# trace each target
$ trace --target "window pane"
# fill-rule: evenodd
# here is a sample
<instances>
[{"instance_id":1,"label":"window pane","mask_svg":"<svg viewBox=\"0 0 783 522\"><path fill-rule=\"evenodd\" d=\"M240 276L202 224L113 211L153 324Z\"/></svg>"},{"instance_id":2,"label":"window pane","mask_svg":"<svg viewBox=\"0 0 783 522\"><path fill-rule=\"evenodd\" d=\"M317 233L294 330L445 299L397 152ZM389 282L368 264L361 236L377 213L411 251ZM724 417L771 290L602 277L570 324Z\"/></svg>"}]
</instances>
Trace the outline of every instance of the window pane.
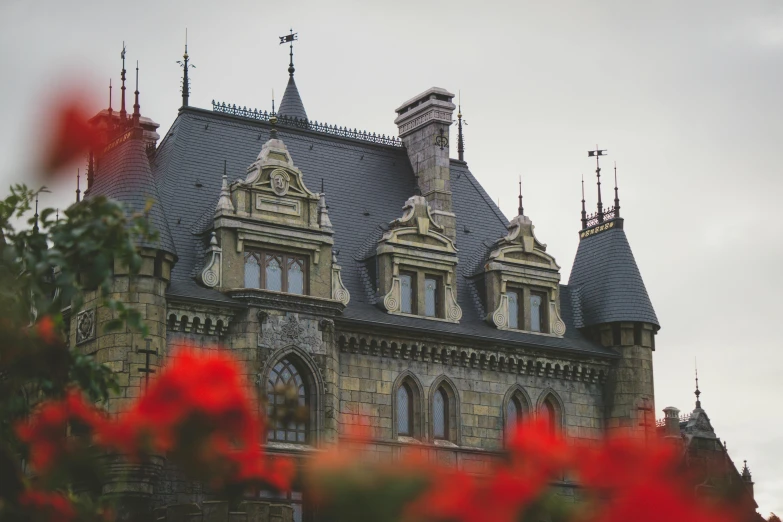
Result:
<instances>
[{"instance_id":1,"label":"window pane","mask_svg":"<svg viewBox=\"0 0 783 522\"><path fill-rule=\"evenodd\" d=\"M282 291L282 268L278 257L266 255L266 262L265 272L266 284L266 289L276 291Z\"/></svg>"},{"instance_id":2,"label":"window pane","mask_svg":"<svg viewBox=\"0 0 783 522\"><path fill-rule=\"evenodd\" d=\"M506 416L507 427L512 428L516 425L519 415L518 406L517 408L516 400L513 398L508 402Z\"/></svg>"},{"instance_id":3,"label":"window pane","mask_svg":"<svg viewBox=\"0 0 783 522\"><path fill-rule=\"evenodd\" d=\"M442 389L438 389L435 394L433 402L433 433L435 438L444 439L446 438L446 399L444 395L444 391Z\"/></svg>"},{"instance_id":4,"label":"window pane","mask_svg":"<svg viewBox=\"0 0 783 522\"><path fill-rule=\"evenodd\" d=\"M425 280L425 315L428 317L435 317L437 314L436 310L437 288L437 282L435 279L427 278Z\"/></svg>"},{"instance_id":5,"label":"window pane","mask_svg":"<svg viewBox=\"0 0 783 522\"><path fill-rule=\"evenodd\" d=\"M254 254L247 253L245 257L244 278L244 288L260 288L260 267Z\"/></svg>"},{"instance_id":6,"label":"window pane","mask_svg":"<svg viewBox=\"0 0 783 522\"><path fill-rule=\"evenodd\" d=\"M544 402L541 408L540 413L543 422L548 428L551 433L554 433L556 430L558 420L556 410L552 402L551 398L547 398Z\"/></svg>"},{"instance_id":7,"label":"window pane","mask_svg":"<svg viewBox=\"0 0 783 522\"><path fill-rule=\"evenodd\" d=\"M411 435L409 422L410 416L410 399L408 391L405 385L399 387L397 394L397 420L398 434L403 435Z\"/></svg>"},{"instance_id":8,"label":"window pane","mask_svg":"<svg viewBox=\"0 0 783 522\"><path fill-rule=\"evenodd\" d=\"M303 272L302 261L298 259L290 259L289 264L287 278L288 276L288 292L294 294L304 294L304 276Z\"/></svg>"},{"instance_id":9,"label":"window pane","mask_svg":"<svg viewBox=\"0 0 783 522\"><path fill-rule=\"evenodd\" d=\"M267 406L270 418L276 417L278 413L282 414L286 401L286 394L293 389L297 390L297 403L303 406L307 405L305 384L300 384L302 380L296 367L289 359L284 359L278 362L270 372L267 384ZM274 428L268 432L268 439L277 441L303 443L307 443L308 422L294 422L290 421L285 425L277 420L270 421L270 425L274 424Z\"/></svg>"},{"instance_id":10,"label":"window pane","mask_svg":"<svg viewBox=\"0 0 783 522\"><path fill-rule=\"evenodd\" d=\"M509 328L514 329L519 329L519 297L517 292L509 291L511 292L507 292L508 299L509 319Z\"/></svg>"},{"instance_id":11,"label":"window pane","mask_svg":"<svg viewBox=\"0 0 783 522\"><path fill-rule=\"evenodd\" d=\"M400 310L404 313L412 313L412 279L410 275L400 275L401 289L401 306Z\"/></svg>"},{"instance_id":12,"label":"window pane","mask_svg":"<svg viewBox=\"0 0 783 522\"><path fill-rule=\"evenodd\" d=\"M541 332L541 311L540 309L542 301L541 297L537 295L531 295L530 299L531 307L531 330L535 332Z\"/></svg>"}]
</instances>

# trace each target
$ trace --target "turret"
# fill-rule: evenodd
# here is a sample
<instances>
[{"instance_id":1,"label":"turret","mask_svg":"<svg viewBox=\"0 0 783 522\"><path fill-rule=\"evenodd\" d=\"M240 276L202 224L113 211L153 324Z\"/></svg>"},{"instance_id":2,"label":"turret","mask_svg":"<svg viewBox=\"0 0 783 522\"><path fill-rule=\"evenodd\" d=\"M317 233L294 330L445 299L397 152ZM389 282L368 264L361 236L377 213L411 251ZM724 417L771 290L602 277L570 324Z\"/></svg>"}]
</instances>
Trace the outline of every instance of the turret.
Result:
<instances>
[{"instance_id":1,"label":"turret","mask_svg":"<svg viewBox=\"0 0 783 522\"><path fill-rule=\"evenodd\" d=\"M616 205L605 210L600 203L600 165L597 170L599 201L596 214L586 216L583 210L579 245L568 285L575 290L579 303L580 313L574 322L587 336L607 347L613 347L620 356L607 381L605 392L605 425L608 432L620 432L642 437L650 436L654 428L654 394L652 353L655 347L654 337L660 326L624 230L624 220L619 217L619 198L615 190ZM591 157L605 156L606 150L596 150L589 153Z\"/></svg>"}]
</instances>

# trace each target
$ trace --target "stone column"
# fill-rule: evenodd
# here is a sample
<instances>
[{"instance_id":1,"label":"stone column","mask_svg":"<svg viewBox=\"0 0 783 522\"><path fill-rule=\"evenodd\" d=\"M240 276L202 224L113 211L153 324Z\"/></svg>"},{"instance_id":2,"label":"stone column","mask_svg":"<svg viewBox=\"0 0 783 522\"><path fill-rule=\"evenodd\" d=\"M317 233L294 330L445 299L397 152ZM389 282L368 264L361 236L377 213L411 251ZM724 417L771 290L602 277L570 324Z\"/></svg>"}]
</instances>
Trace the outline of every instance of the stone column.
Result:
<instances>
[{"instance_id":1,"label":"stone column","mask_svg":"<svg viewBox=\"0 0 783 522\"><path fill-rule=\"evenodd\" d=\"M452 209L452 195L450 183L449 135L453 111L456 107L451 101L455 95L441 88L433 87L409 100L396 109L398 116L395 120L399 130L399 135L405 145L421 194L425 197L432 209L433 217L444 229L445 234L452 239L456 239L456 219Z\"/></svg>"}]
</instances>

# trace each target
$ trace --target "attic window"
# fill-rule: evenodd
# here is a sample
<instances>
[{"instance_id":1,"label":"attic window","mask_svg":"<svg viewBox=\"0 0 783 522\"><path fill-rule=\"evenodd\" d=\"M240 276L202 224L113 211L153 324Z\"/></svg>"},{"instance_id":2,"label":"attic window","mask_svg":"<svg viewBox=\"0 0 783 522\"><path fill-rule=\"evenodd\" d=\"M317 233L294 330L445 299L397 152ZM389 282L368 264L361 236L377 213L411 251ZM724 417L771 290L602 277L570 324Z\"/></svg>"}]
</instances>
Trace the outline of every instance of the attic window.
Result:
<instances>
[{"instance_id":1,"label":"attic window","mask_svg":"<svg viewBox=\"0 0 783 522\"><path fill-rule=\"evenodd\" d=\"M273 291L302 295L306 294L306 283L307 261L305 257L290 254L265 251L254 251L245 253L244 287L249 288L260 288Z\"/></svg>"},{"instance_id":2,"label":"attic window","mask_svg":"<svg viewBox=\"0 0 783 522\"><path fill-rule=\"evenodd\" d=\"M546 296L541 293L531 292L530 299L530 311L531 331L546 333L546 326L547 322L546 313Z\"/></svg>"}]
</instances>

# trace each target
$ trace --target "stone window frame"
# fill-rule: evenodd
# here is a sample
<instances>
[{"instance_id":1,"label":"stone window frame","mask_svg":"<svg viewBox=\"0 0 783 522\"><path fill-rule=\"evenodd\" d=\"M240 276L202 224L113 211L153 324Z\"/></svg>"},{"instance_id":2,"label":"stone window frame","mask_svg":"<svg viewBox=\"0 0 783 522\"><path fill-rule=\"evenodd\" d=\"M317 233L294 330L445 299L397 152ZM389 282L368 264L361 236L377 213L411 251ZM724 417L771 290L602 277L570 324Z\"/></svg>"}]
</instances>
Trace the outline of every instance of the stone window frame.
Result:
<instances>
[{"instance_id":1,"label":"stone window frame","mask_svg":"<svg viewBox=\"0 0 783 522\"><path fill-rule=\"evenodd\" d=\"M266 385L270 372L278 362L284 359L290 359L296 367L306 384L309 417L306 423L307 435L305 444L287 442L285 443L305 447L316 447L320 445L324 424L324 385L321 374L317 366L308 353L297 346L292 345L279 350L267 361L261 374L263 378L259 391L263 398L267 401ZM282 441L268 441L265 433L263 437L263 444L276 444Z\"/></svg>"},{"instance_id":2,"label":"stone window frame","mask_svg":"<svg viewBox=\"0 0 783 522\"><path fill-rule=\"evenodd\" d=\"M278 256L282 259L281 292L291 294L288 290L288 265L291 260L298 261L302 261L303 267L303 294L293 294L306 296L310 295L310 256L307 254L263 248L245 248L243 258L243 285L244 283L244 272L248 256L255 256L260 270L259 285L259 289L267 290L265 282L266 274L266 256Z\"/></svg>"},{"instance_id":3,"label":"stone window frame","mask_svg":"<svg viewBox=\"0 0 783 522\"><path fill-rule=\"evenodd\" d=\"M508 410L508 404L515 399L520 406L521 413L529 419L532 417L532 402L528 393L520 384L514 384L505 394L502 404L502 415L504 439L506 445L509 441L510 429L511 428L507 414Z\"/></svg>"},{"instance_id":4,"label":"stone window frame","mask_svg":"<svg viewBox=\"0 0 783 522\"><path fill-rule=\"evenodd\" d=\"M412 296L413 300L411 313L398 312L399 315L410 316L433 320L445 320L445 314L446 286L444 282L447 278L447 272L444 270L439 270L426 267L406 264L400 264L399 269L399 275L412 275ZM437 282L436 307L436 316L425 316L426 311L425 294L425 283L427 279L435 279Z\"/></svg>"},{"instance_id":5,"label":"stone window frame","mask_svg":"<svg viewBox=\"0 0 783 522\"><path fill-rule=\"evenodd\" d=\"M536 418L540 418L542 409L547 402L554 410L555 418L553 425L555 432L565 435L566 431L566 419L565 406L559 394L553 388L547 388L541 392L536 403Z\"/></svg>"},{"instance_id":6,"label":"stone window frame","mask_svg":"<svg viewBox=\"0 0 783 522\"><path fill-rule=\"evenodd\" d=\"M518 327L512 329L509 325L509 330L525 331L526 321L526 315L527 308L525 298L528 293L523 285L519 285L511 284L512 285L507 285L505 293L507 297L509 292L516 292L519 298L518 303L518 311L517 315Z\"/></svg>"},{"instance_id":7,"label":"stone window frame","mask_svg":"<svg viewBox=\"0 0 783 522\"><path fill-rule=\"evenodd\" d=\"M418 286L419 275L418 271L414 270L404 269L400 269L400 277L405 276L409 276L411 279L411 315L418 315L419 306L418 305ZM408 312L402 312L400 313L408 314ZM401 298L402 300L402 293Z\"/></svg>"},{"instance_id":8,"label":"stone window frame","mask_svg":"<svg viewBox=\"0 0 783 522\"><path fill-rule=\"evenodd\" d=\"M424 397L423 388L418 378L411 372L407 370L398 375L393 384L392 391L392 439L397 440L401 437L407 437L420 441L424 440L424 412L423 399ZM398 415L397 392L401 385L407 385L408 390L411 394L410 402L414 408L410 414L412 420L411 435L398 434Z\"/></svg>"},{"instance_id":9,"label":"stone window frame","mask_svg":"<svg viewBox=\"0 0 783 522\"><path fill-rule=\"evenodd\" d=\"M546 289L540 290L532 285L529 290L529 291L526 303L527 304L525 318L527 330L534 333L540 333L549 334L549 293ZM539 310L540 329L538 331L533 330L532 315L532 300L533 296L539 296L541 299L541 304Z\"/></svg>"},{"instance_id":10,"label":"stone window frame","mask_svg":"<svg viewBox=\"0 0 783 522\"><path fill-rule=\"evenodd\" d=\"M428 403L429 412L428 435L430 441L446 441L460 446L461 436L461 417L460 400L458 389L452 380L447 375L439 375L433 382L430 388ZM446 438L436 438L434 435L434 425L432 411L432 406L434 403L435 393L440 389L444 390L447 399L446 404L447 409L446 426L447 431Z\"/></svg>"}]
</instances>

